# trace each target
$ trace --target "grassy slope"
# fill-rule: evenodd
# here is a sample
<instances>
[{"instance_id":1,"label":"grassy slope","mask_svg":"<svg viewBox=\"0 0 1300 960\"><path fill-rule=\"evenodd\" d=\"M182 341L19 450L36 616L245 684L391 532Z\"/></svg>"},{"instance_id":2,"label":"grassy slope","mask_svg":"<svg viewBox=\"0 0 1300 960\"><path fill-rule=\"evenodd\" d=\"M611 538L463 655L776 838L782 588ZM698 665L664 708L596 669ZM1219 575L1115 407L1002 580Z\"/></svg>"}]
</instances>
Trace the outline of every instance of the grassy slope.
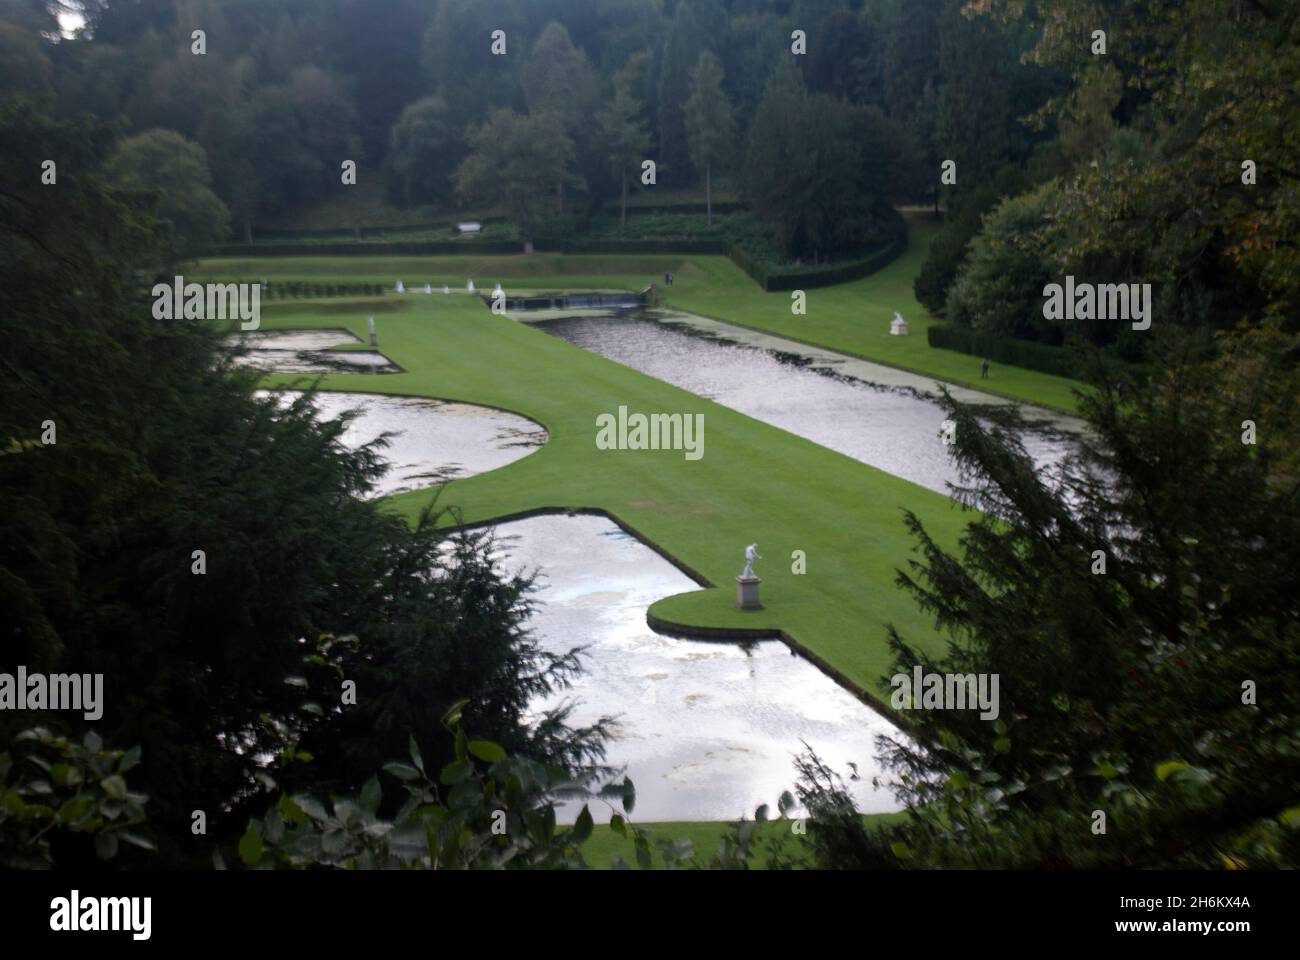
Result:
<instances>
[{"instance_id":1,"label":"grassy slope","mask_svg":"<svg viewBox=\"0 0 1300 960\"><path fill-rule=\"evenodd\" d=\"M884 626L892 621L919 644L938 651L931 625L892 581L912 549L900 518L904 506L917 511L943 542L953 543L965 518L944 497L594 355L514 321L492 315L476 297L439 297L406 299L401 309L378 314L380 348L408 372L388 376L339 374L324 377L324 387L448 398L505 408L531 416L545 425L551 436L544 448L509 466L452 484L444 500L461 506L469 522L540 508L595 507L609 512L719 587L662 599L651 610L670 621L702 626L782 628L856 684L882 695L878 680L888 669ZM705 414L704 458L687 462L680 451L603 451L595 448L595 418L624 404L632 411ZM265 309L263 327L341 326L364 339L367 308L334 303L327 314L306 303ZM733 579L743 564L743 545L756 540L768 560L761 563L765 611L735 611ZM430 495L418 492L392 498L392 508L412 516ZM808 574L792 575L789 556L797 548L807 552ZM271 380L285 385L296 378L282 374Z\"/></svg>"},{"instance_id":2,"label":"grassy slope","mask_svg":"<svg viewBox=\"0 0 1300 960\"><path fill-rule=\"evenodd\" d=\"M935 321L915 299L912 286L938 227L935 220L916 214L909 215L911 234L907 251L877 274L850 283L807 291L807 314L794 316L790 292L765 293L728 259L692 257L663 298L674 307L881 362L995 394L1069 412L1076 411L1075 381L1015 367L993 364L988 381L979 380L979 358L953 351L933 349L928 345L925 330ZM904 337L889 336L889 324L896 310L908 320L911 335Z\"/></svg>"}]
</instances>

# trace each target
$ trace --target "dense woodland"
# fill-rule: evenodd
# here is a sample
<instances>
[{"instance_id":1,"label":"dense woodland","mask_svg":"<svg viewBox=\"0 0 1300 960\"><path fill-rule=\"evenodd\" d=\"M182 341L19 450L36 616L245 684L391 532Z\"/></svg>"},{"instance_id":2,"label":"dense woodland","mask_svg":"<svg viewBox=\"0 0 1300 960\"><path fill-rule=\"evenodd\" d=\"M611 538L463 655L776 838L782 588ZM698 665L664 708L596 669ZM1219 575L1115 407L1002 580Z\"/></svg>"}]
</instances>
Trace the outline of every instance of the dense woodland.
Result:
<instances>
[{"instance_id":1,"label":"dense woodland","mask_svg":"<svg viewBox=\"0 0 1300 960\"><path fill-rule=\"evenodd\" d=\"M915 283L917 300L951 324L980 333L1078 347L1098 391L1083 409L1097 436L1061 485L1037 476L1013 438L955 405L969 504L986 511L953 557L912 520L919 558L899 557L900 583L953 641L949 658L927 669L998 670L1018 698L997 726L924 716L911 744L886 745L913 817L888 831L865 832L833 773L806 756L799 785L821 864L832 866L1268 866L1300 861L1300 667L1297 325L1300 315L1300 3L1295 0L730 0L88 0L84 33L60 38L52 6L35 0L0 0L0 443L0 666L103 672L114 678L115 705L88 740L79 721L33 733L21 715L0 713L0 865L210 865L419 864L402 843L436 824L442 865L577 866L590 821L556 831L549 792L561 780L599 784L604 730L570 728L563 713L521 727L528 698L573 676L578 659L545 657L525 633L530 584L496 569L483 536L447 533L455 517L435 507L414 531L364 499L380 449L345 450L342 427L254 397L255 378L228 368L203 324L150 320L140 282L227 239L256 240L260 229L339 196L345 159L391 208L500 213L520 240L618 227L636 236L627 198L653 190L688 192L707 206L693 235L733 237L776 261L838 261L878 248L898 227L900 204L941 209L944 224ZM1044 319L1043 285L1068 274L1082 281L1153 284L1159 329L1141 336L1124 319ZM361 678L367 706L346 713L320 707L340 675ZM213 567L197 592L186 559L192 542L242 562ZM44 452L34 438L46 419L79 424L79 440ZM1098 844L1085 823L1099 805L1118 811L1115 843ZM743 827L716 867L764 856ZM489 824L504 795L513 809L508 858ZM59 157L60 190L45 190L32 172ZM1088 576L1096 544L1104 543L1113 576ZM190 829L193 810L217 811L201 844ZM893 637L900 670L919 662L906 637ZM1242 708L1245 679L1259 683L1258 707ZM1258 444L1240 442L1244 419L1260 423ZM505 30L506 55L491 53L491 31ZM205 30L206 54L193 54L191 30ZM642 183L643 160L656 161L657 184ZM713 211L719 193L739 208Z\"/></svg>"}]
</instances>

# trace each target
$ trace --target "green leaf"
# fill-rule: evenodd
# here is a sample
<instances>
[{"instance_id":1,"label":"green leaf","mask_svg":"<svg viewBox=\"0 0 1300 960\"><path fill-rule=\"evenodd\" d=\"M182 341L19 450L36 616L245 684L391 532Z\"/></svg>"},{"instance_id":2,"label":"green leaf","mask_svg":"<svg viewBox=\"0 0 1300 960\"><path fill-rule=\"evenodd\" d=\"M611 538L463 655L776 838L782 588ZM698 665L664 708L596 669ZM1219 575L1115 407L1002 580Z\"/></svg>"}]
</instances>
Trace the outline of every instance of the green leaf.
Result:
<instances>
[{"instance_id":1,"label":"green leaf","mask_svg":"<svg viewBox=\"0 0 1300 960\"><path fill-rule=\"evenodd\" d=\"M890 846L891 851L901 860L908 860L913 856L909 846L905 843L901 841L894 841Z\"/></svg>"},{"instance_id":2,"label":"green leaf","mask_svg":"<svg viewBox=\"0 0 1300 960\"><path fill-rule=\"evenodd\" d=\"M142 753L141 749L138 745L132 747L126 751L119 764L118 773L124 773L137 766L141 761Z\"/></svg>"},{"instance_id":3,"label":"green leaf","mask_svg":"<svg viewBox=\"0 0 1300 960\"><path fill-rule=\"evenodd\" d=\"M96 854L103 860L110 860L117 854L119 847L118 836L114 833L109 833L106 832L95 835L95 844Z\"/></svg>"},{"instance_id":4,"label":"green leaf","mask_svg":"<svg viewBox=\"0 0 1300 960\"><path fill-rule=\"evenodd\" d=\"M1295 806L1285 810L1280 814L1279 819L1282 824L1290 828L1300 827L1300 806Z\"/></svg>"},{"instance_id":5,"label":"green leaf","mask_svg":"<svg viewBox=\"0 0 1300 960\"><path fill-rule=\"evenodd\" d=\"M101 737L93 731L89 731L84 735L83 743L87 750L98 755L103 749L103 741Z\"/></svg>"},{"instance_id":6,"label":"green leaf","mask_svg":"<svg viewBox=\"0 0 1300 960\"><path fill-rule=\"evenodd\" d=\"M115 774L100 781L100 786L109 798L115 800L122 800L126 799L128 791L124 778Z\"/></svg>"},{"instance_id":7,"label":"green leaf","mask_svg":"<svg viewBox=\"0 0 1300 960\"><path fill-rule=\"evenodd\" d=\"M338 858L346 848L347 840L347 834L341 830L333 830L325 832L322 838L322 852L332 858Z\"/></svg>"},{"instance_id":8,"label":"green leaf","mask_svg":"<svg viewBox=\"0 0 1300 960\"><path fill-rule=\"evenodd\" d=\"M413 735L408 734L408 749L413 766L421 773L425 773L425 769L421 753L418 744Z\"/></svg>"},{"instance_id":9,"label":"green leaf","mask_svg":"<svg viewBox=\"0 0 1300 960\"><path fill-rule=\"evenodd\" d=\"M372 814L377 814L382 797L382 791L377 778L373 776L364 785L360 794L360 802L363 807Z\"/></svg>"},{"instance_id":10,"label":"green leaf","mask_svg":"<svg viewBox=\"0 0 1300 960\"><path fill-rule=\"evenodd\" d=\"M506 751L496 743L485 740L475 740L469 742L468 747L469 752L476 757L488 763L497 763L506 758Z\"/></svg>"},{"instance_id":11,"label":"green leaf","mask_svg":"<svg viewBox=\"0 0 1300 960\"><path fill-rule=\"evenodd\" d=\"M88 813L94 804L93 798L79 794L65 801L56 814L56 820L61 823L74 823Z\"/></svg>"},{"instance_id":12,"label":"green leaf","mask_svg":"<svg viewBox=\"0 0 1300 960\"><path fill-rule=\"evenodd\" d=\"M396 761L385 763L382 768L386 772L404 781L415 780L420 779L420 771L408 765Z\"/></svg>"},{"instance_id":13,"label":"green leaf","mask_svg":"<svg viewBox=\"0 0 1300 960\"><path fill-rule=\"evenodd\" d=\"M321 822L329 819L329 815L323 804L310 795L304 794L296 794L293 799L300 809L314 820Z\"/></svg>"},{"instance_id":14,"label":"green leaf","mask_svg":"<svg viewBox=\"0 0 1300 960\"><path fill-rule=\"evenodd\" d=\"M1158 780L1165 781L1172 775L1180 770L1187 769L1191 766L1186 762L1178 760L1169 760L1156 765L1155 770Z\"/></svg>"},{"instance_id":15,"label":"green leaf","mask_svg":"<svg viewBox=\"0 0 1300 960\"><path fill-rule=\"evenodd\" d=\"M993 747L996 753L1006 753L1010 751L1011 747L1011 740L1007 737L1001 737L993 742Z\"/></svg>"},{"instance_id":16,"label":"green leaf","mask_svg":"<svg viewBox=\"0 0 1300 960\"><path fill-rule=\"evenodd\" d=\"M575 844L582 844L591 836L593 829L593 819L585 803L576 820L573 830L573 836Z\"/></svg>"},{"instance_id":17,"label":"green leaf","mask_svg":"<svg viewBox=\"0 0 1300 960\"><path fill-rule=\"evenodd\" d=\"M460 723L464 707L470 702L468 699L462 699L451 707L444 715L442 719L443 724L449 727L453 727Z\"/></svg>"},{"instance_id":18,"label":"green leaf","mask_svg":"<svg viewBox=\"0 0 1300 960\"><path fill-rule=\"evenodd\" d=\"M248 866L253 866L259 862L263 854L263 847L261 837L255 826L255 822L250 822L249 826L238 845L238 852L242 862Z\"/></svg>"},{"instance_id":19,"label":"green leaf","mask_svg":"<svg viewBox=\"0 0 1300 960\"><path fill-rule=\"evenodd\" d=\"M461 760L456 760L444 767L440 774L440 782L445 785L453 785L461 783L470 777L473 771L469 763Z\"/></svg>"},{"instance_id":20,"label":"green leaf","mask_svg":"<svg viewBox=\"0 0 1300 960\"><path fill-rule=\"evenodd\" d=\"M146 838L130 832L124 832L120 834L121 839L135 846L148 851L157 851L156 845Z\"/></svg>"},{"instance_id":21,"label":"green leaf","mask_svg":"<svg viewBox=\"0 0 1300 960\"><path fill-rule=\"evenodd\" d=\"M762 804L755 810L755 820L759 822L765 822L768 820L769 810L769 806L766 804Z\"/></svg>"},{"instance_id":22,"label":"green leaf","mask_svg":"<svg viewBox=\"0 0 1300 960\"><path fill-rule=\"evenodd\" d=\"M306 822L308 818L306 812L288 795L282 795L277 804L277 808L286 822L295 825L301 825Z\"/></svg>"},{"instance_id":23,"label":"green leaf","mask_svg":"<svg viewBox=\"0 0 1300 960\"><path fill-rule=\"evenodd\" d=\"M610 822L610 828L621 836L627 838L627 828L625 818L618 814L612 814Z\"/></svg>"},{"instance_id":24,"label":"green leaf","mask_svg":"<svg viewBox=\"0 0 1300 960\"><path fill-rule=\"evenodd\" d=\"M51 767L50 775L55 784L61 786L75 786L82 782L82 774L78 768L69 764L57 763Z\"/></svg>"}]
</instances>

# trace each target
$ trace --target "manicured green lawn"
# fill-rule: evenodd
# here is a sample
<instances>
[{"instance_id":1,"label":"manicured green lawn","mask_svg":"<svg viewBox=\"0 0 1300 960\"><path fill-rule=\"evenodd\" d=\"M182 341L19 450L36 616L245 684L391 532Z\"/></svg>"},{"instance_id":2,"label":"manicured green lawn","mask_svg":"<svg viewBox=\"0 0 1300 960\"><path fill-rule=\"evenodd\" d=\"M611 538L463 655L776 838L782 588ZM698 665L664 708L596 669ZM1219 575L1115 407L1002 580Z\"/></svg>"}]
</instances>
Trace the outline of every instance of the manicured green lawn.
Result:
<instances>
[{"instance_id":1,"label":"manicured green lawn","mask_svg":"<svg viewBox=\"0 0 1300 960\"><path fill-rule=\"evenodd\" d=\"M728 258L713 256L630 256L549 254L494 256L389 257L385 256L221 258L203 261L202 272L208 279L301 281L323 283L375 282L390 290L399 278L412 290L426 283L464 291L467 278L473 278L480 291L490 291L498 281L511 294L562 289L642 289L651 281L657 282L666 305L906 369L941 380L1067 412L1077 411L1076 381L994 363L988 380L979 380L979 357L928 347L925 331L934 321L915 299L911 287L938 226L924 214L908 214L911 230L909 248L891 264L872 276L842 285L807 290L807 315L793 315L790 292L766 293ZM889 322L897 310L909 321L909 337L889 336ZM662 287L663 272L672 271L675 281L671 288Z\"/></svg>"},{"instance_id":2,"label":"manicured green lawn","mask_svg":"<svg viewBox=\"0 0 1300 960\"><path fill-rule=\"evenodd\" d=\"M431 282L440 295L444 283L456 292L464 292L467 279L472 278L479 292L489 292L499 281L511 295L525 289L596 289L639 290L657 279L661 286L664 271L680 272L686 260L685 256L608 256L537 253L532 255L360 256L308 256L213 258L200 262L204 279L303 281L313 283L380 283L390 292L399 278L410 291Z\"/></svg>"},{"instance_id":3,"label":"manicured green lawn","mask_svg":"<svg viewBox=\"0 0 1300 960\"><path fill-rule=\"evenodd\" d=\"M943 542L953 543L966 518L942 496L575 347L511 319L492 315L476 297L407 297L395 310L377 311L380 348L407 372L393 375L333 374L324 377L324 388L439 397L500 407L533 417L551 433L546 446L509 466L451 484L442 501L460 506L470 523L543 508L596 508L606 511L717 586L662 599L650 609L665 621L708 627L782 629L853 683L887 701L888 688L878 683L889 667L884 631L888 622L934 653L940 646L929 621L894 584L895 571L907 562L912 546L901 521L904 507L916 510ZM704 458L687 462L682 451L599 450L595 443L597 415L616 412L621 404L634 413L704 413ZM263 311L263 327L344 327L364 340L369 306L333 302L324 313L315 303L270 305ZM743 613L734 609L734 579L743 565L744 545L759 542L765 611ZM392 497L391 508L411 517L431 497L427 491ZM806 551L807 574L792 574L791 554ZM286 385L302 377L276 375L269 382Z\"/></svg>"},{"instance_id":4,"label":"manicured green lawn","mask_svg":"<svg viewBox=\"0 0 1300 960\"><path fill-rule=\"evenodd\" d=\"M450 485L443 502L457 504L471 523L542 508L594 507L608 512L716 586L659 600L651 610L664 620L697 626L781 628L887 710L887 689L878 682L889 666L883 630L891 621L920 646L937 653L940 645L929 623L892 581L912 550L900 520L903 507L917 511L941 541L952 544L966 520L944 497L581 350L517 322L491 314L477 297L437 295L350 301L270 302L263 309L263 328L343 327L364 340L368 313L377 316L381 349L408 372L395 375L333 374L323 378L323 388L449 398L501 407L530 416L546 426L551 435L544 448L504 468ZM522 258L437 258L440 274L430 272L430 259L354 258L282 258L204 263L206 278L290 277L387 282L404 272L410 285L477 275L481 286L518 275L535 288L638 288L647 272L673 268L686 297L702 297L709 269L752 301L782 297L744 289L747 279L721 258L604 258L554 257ZM602 451L595 447L596 415L615 412L621 404L634 412L705 413L705 457L692 463L677 451ZM739 571L743 546L754 539L763 549L764 612L735 611L732 579ZM659 837L692 840L698 857L708 860L730 825L710 822L647 825ZM632 845L600 824L586 848L591 865L605 868L617 855L634 864ZM392 498L390 508L412 517L431 495L426 491ZM791 573L790 551L806 551L807 574ZM274 375L267 382L284 386L304 381L300 376ZM761 826L764 834L790 830L788 823ZM786 849L805 842L788 832Z\"/></svg>"},{"instance_id":5,"label":"manicured green lawn","mask_svg":"<svg viewBox=\"0 0 1300 960\"><path fill-rule=\"evenodd\" d=\"M846 284L807 290L807 315L793 315L791 292L766 293L726 258L691 257L676 275L674 285L664 291L664 301L673 307L899 367L983 391L1068 412L1078 410L1073 390L1081 385L1072 380L994 363L988 380L980 380L980 357L928 347L926 329L935 321L915 299L912 287L938 225L923 215L909 215L910 233L908 250L884 269L866 278ZM896 310L909 322L910 335L903 337L889 335L889 325Z\"/></svg>"},{"instance_id":6,"label":"manicured green lawn","mask_svg":"<svg viewBox=\"0 0 1300 960\"><path fill-rule=\"evenodd\" d=\"M888 665L884 627L893 622L913 641L937 652L932 626L894 584L895 571L906 564L913 547L900 521L904 507L918 512L942 542L953 543L966 520L946 498L606 360L487 310L478 296L436 294L354 301L270 301L263 307L263 327L344 326L364 340L366 314L378 317L381 347L406 373L384 376L333 374L323 380L326 388L431 396L499 406L533 417L551 432L545 447L511 466L453 484L444 501L458 504L470 523L546 508L595 508L606 511L716 586L659 600L650 612L664 622L700 627L782 630L842 678L880 698ZM205 279L294 279L391 283L400 276L410 289L427 282L461 291L468 275L484 290L499 280L508 289L637 289L670 268L677 282L664 292L671 305L978 386L977 359L927 347L923 331L929 322L911 295L911 283L935 227L914 217L911 247L899 260L874 276L853 283L808 291L808 316L791 316L789 293L765 293L727 259L716 257L542 255L477 257L284 257L208 260L198 269ZM705 456L686 462L681 451L602 451L595 446L596 416L616 413L621 405L640 413L704 413ZM989 387L1010 395L1069 410L1071 382L1036 373L995 367ZM733 579L740 569L744 544L760 543L765 611L735 611ZM417 492L393 498L392 508L410 517L430 495ZM886 329L895 308L912 322L912 337L890 337ZM805 551L807 574L792 573L791 554Z\"/></svg>"}]
</instances>

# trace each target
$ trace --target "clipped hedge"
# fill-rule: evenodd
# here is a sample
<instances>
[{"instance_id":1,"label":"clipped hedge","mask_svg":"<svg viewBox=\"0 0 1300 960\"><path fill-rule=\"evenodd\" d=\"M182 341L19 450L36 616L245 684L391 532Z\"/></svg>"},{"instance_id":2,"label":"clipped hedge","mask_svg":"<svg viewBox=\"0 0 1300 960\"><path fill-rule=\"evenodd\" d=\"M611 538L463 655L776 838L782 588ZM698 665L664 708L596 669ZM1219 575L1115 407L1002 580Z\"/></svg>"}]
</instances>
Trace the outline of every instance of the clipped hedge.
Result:
<instances>
[{"instance_id":1,"label":"clipped hedge","mask_svg":"<svg viewBox=\"0 0 1300 960\"><path fill-rule=\"evenodd\" d=\"M830 286L863 278L880 270L902 254L907 245L907 234L905 228L889 245L860 260L819 268L788 272L769 272L761 283L768 292Z\"/></svg>"},{"instance_id":2,"label":"clipped hedge","mask_svg":"<svg viewBox=\"0 0 1300 960\"><path fill-rule=\"evenodd\" d=\"M712 239L676 240L667 239L611 240L572 240L549 244L544 240L537 241L538 249L575 254L605 253L610 254L698 254L727 255L729 246L725 241Z\"/></svg>"},{"instance_id":3,"label":"clipped hedge","mask_svg":"<svg viewBox=\"0 0 1300 960\"><path fill-rule=\"evenodd\" d=\"M387 288L380 284L368 283L341 283L335 284L269 281L261 296L267 300L307 298L383 296Z\"/></svg>"},{"instance_id":4,"label":"clipped hedge","mask_svg":"<svg viewBox=\"0 0 1300 960\"><path fill-rule=\"evenodd\" d=\"M1082 372L1073 352L1064 347L1056 347L1020 339L993 335L951 325L935 324L927 328L927 339L929 346L982 357L1005 364L1072 379L1079 379Z\"/></svg>"},{"instance_id":5,"label":"clipped hedge","mask_svg":"<svg viewBox=\"0 0 1300 960\"><path fill-rule=\"evenodd\" d=\"M722 239L559 240L542 237L535 241L536 251L574 254L651 255L695 254L727 256L767 292L822 287L862 278L880 270L902 253L907 244L906 224L889 245L860 260L825 267L789 272L772 271L739 244ZM211 256L223 257L276 256L419 255L472 254L481 255L512 255L521 251L521 242L467 239L452 241L394 241L360 240L264 242L227 244L216 247Z\"/></svg>"},{"instance_id":6,"label":"clipped hedge","mask_svg":"<svg viewBox=\"0 0 1300 960\"><path fill-rule=\"evenodd\" d=\"M414 224L380 226L316 228L256 228L254 232L258 239L253 242L321 241L355 239L360 238L378 238L395 235L441 231L453 235L458 221L447 220ZM506 218L501 215L476 219L484 226L506 222Z\"/></svg>"},{"instance_id":7,"label":"clipped hedge","mask_svg":"<svg viewBox=\"0 0 1300 960\"><path fill-rule=\"evenodd\" d=\"M628 205L627 212L629 218L648 213L674 213L707 214L709 206L704 202L680 202L652 203L642 205ZM713 215L734 213L748 209L745 203L738 201L713 201L712 206ZM618 203L604 205L604 211L609 214L618 214L622 210Z\"/></svg>"},{"instance_id":8,"label":"clipped hedge","mask_svg":"<svg viewBox=\"0 0 1300 960\"><path fill-rule=\"evenodd\" d=\"M211 255L218 257L274 256L337 256L354 255L393 256L456 254L467 253L480 255L513 254L521 251L523 245L517 241L497 241L464 239L456 241L376 241L358 240L333 242L321 241L264 242L227 244L216 247Z\"/></svg>"}]
</instances>

